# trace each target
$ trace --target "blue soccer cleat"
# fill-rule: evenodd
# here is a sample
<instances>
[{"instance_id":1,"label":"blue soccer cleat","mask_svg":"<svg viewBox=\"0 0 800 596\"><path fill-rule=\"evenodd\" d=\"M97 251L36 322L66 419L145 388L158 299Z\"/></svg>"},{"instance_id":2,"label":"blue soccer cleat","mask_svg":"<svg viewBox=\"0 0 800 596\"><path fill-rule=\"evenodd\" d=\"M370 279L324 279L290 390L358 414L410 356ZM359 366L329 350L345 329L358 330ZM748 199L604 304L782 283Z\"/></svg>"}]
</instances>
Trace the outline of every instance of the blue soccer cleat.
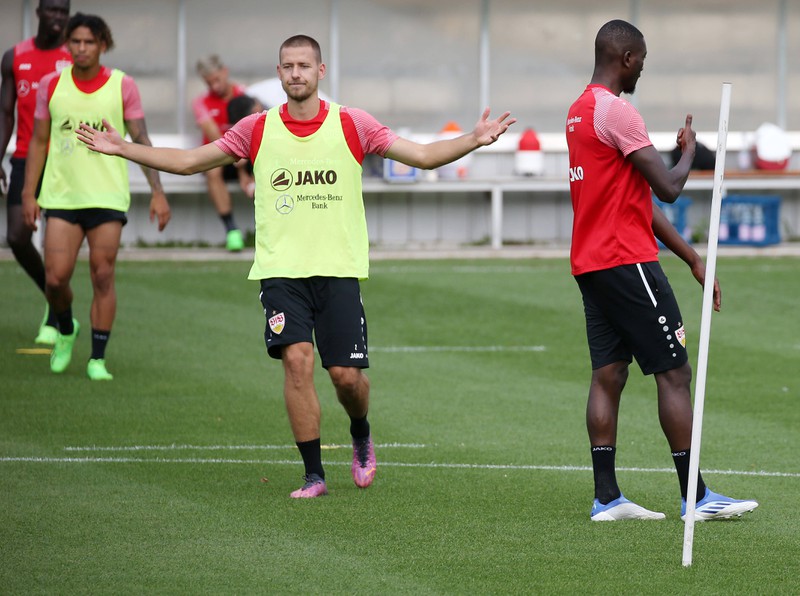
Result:
<instances>
[{"instance_id":1,"label":"blue soccer cleat","mask_svg":"<svg viewBox=\"0 0 800 596\"><path fill-rule=\"evenodd\" d=\"M715 493L706 487L705 497L696 503L695 512L695 521L704 521L728 519L734 517L738 517L745 513L752 511L758 507L758 502L751 500L739 500ZM685 521L686 515L686 501L682 498L681 515L681 519Z\"/></svg>"},{"instance_id":2,"label":"blue soccer cleat","mask_svg":"<svg viewBox=\"0 0 800 596\"><path fill-rule=\"evenodd\" d=\"M604 505L597 499L594 500L591 515L591 521L610 521L633 520L660 520L665 518L665 514L660 512L650 511L628 500L622 494L620 497Z\"/></svg>"}]
</instances>

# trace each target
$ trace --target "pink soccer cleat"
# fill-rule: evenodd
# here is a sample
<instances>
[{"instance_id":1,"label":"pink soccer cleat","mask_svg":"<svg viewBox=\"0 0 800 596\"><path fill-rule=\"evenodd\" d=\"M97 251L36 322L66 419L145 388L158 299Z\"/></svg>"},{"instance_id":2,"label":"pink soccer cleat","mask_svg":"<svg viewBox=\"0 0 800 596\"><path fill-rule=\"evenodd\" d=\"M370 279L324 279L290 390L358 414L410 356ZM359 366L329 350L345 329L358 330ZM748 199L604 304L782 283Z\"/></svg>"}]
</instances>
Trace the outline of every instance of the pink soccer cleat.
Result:
<instances>
[{"instance_id":1,"label":"pink soccer cleat","mask_svg":"<svg viewBox=\"0 0 800 596\"><path fill-rule=\"evenodd\" d=\"M323 496L328 494L325 481L318 474L309 474L304 477L305 483L300 489L293 491L290 495L291 498L313 498Z\"/></svg>"},{"instance_id":2,"label":"pink soccer cleat","mask_svg":"<svg viewBox=\"0 0 800 596\"><path fill-rule=\"evenodd\" d=\"M353 460L351 470L354 482L359 488L366 488L372 484L376 470L376 458L375 456L373 442L370 436L365 439L353 441Z\"/></svg>"}]
</instances>

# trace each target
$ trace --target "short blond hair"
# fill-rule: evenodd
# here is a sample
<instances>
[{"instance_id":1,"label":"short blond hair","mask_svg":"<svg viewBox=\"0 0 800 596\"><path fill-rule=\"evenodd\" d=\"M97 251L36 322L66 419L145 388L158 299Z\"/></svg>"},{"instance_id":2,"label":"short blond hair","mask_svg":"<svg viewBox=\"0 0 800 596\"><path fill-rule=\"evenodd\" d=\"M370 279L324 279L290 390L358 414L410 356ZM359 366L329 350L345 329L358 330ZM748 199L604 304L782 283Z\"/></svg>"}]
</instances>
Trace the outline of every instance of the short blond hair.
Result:
<instances>
[{"instance_id":1,"label":"short blond hair","mask_svg":"<svg viewBox=\"0 0 800 596\"><path fill-rule=\"evenodd\" d=\"M227 68L218 55L212 54L205 58L199 59L196 64L196 70L199 75L204 77L212 73L225 68Z\"/></svg>"},{"instance_id":2,"label":"short blond hair","mask_svg":"<svg viewBox=\"0 0 800 596\"><path fill-rule=\"evenodd\" d=\"M281 54L284 48L291 47L303 47L307 46L312 48L318 63L322 65L322 55L319 43L313 38L307 35L299 34L300 35L295 35L289 38L282 43L279 49L279 64L281 59Z\"/></svg>"}]
</instances>

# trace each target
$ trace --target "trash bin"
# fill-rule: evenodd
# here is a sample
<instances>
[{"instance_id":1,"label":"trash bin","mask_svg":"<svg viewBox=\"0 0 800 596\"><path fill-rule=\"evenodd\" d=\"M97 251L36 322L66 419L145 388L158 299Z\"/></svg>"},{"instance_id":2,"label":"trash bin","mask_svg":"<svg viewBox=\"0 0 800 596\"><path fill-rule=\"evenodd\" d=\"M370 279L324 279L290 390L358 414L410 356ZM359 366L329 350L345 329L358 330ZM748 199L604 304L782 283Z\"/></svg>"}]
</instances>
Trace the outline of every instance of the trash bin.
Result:
<instances>
[{"instance_id":1,"label":"trash bin","mask_svg":"<svg viewBox=\"0 0 800 596\"><path fill-rule=\"evenodd\" d=\"M775 195L727 195L722 201L720 216L719 244L762 246L780 243L780 197Z\"/></svg>"}]
</instances>

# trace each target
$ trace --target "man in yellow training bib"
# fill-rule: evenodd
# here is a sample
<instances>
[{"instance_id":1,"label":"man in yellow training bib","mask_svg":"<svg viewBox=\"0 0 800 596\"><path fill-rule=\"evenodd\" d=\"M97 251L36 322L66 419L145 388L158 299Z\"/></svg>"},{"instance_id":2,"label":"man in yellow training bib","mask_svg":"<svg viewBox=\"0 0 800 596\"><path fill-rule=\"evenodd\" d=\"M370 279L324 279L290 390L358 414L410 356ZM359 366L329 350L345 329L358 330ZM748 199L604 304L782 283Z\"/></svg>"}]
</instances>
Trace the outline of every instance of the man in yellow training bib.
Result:
<instances>
[{"instance_id":1,"label":"man in yellow training bib","mask_svg":"<svg viewBox=\"0 0 800 596\"><path fill-rule=\"evenodd\" d=\"M320 444L320 404L314 385L314 336L323 366L328 372L340 401L349 416L353 448L352 476L355 484L363 489L372 483L377 465L367 416L370 384L362 369L368 368L367 327L358 281L368 278L368 241L361 182L363 156L371 152L419 168L432 169L455 160L481 146L492 144L514 121L507 113L491 121L487 108L472 131L457 138L422 144L401 138L363 110L342 106L320 99L317 85L327 72L317 41L299 34L286 40L280 47L277 71L287 96L287 103L244 118L213 143L189 150L145 147L125 142L110 126L103 132L83 124L78 137L97 152L121 156L146 166L186 175L249 158L253 164L255 180L256 251L249 279L259 280L266 323L265 337L269 355L282 361L285 375L284 394L291 427L305 466L304 486L290 494L294 498L312 498L327 494Z\"/></svg>"},{"instance_id":2,"label":"man in yellow training bib","mask_svg":"<svg viewBox=\"0 0 800 596\"><path fill-rule=\"evenodd\" d=\"M129 133L134 142L150 145L138 90L132 78L119 71L100 65L100 56L114 46L110 30L101 17L77 13L69 20L66 30L67 45L74 65L43 78L39 87L22 197L24 220L34 230L42 208L47 219L44 250L46 298L57 319L58 333L51 357L50 368L55 373L63 373L70 363L73 349L80 327L72 312L73 295L70 282L84 237L88 243L93 296L91 308L92 354L87 366L87 374L91 380L109 380L113 378L106 368L105 353L116 311L115 266L122 231L130 201L127 164L124 160L91 152L75 139L75 131L82 122L100 125L105 117L109 125ZM163 230L170 218L170 209L160 183L158 172L145 168L145 174L152 191L150 218L158 217L159 230ZM37 202L36 187L43 168L44 174Z\"/></svg>"}]
</instances>

